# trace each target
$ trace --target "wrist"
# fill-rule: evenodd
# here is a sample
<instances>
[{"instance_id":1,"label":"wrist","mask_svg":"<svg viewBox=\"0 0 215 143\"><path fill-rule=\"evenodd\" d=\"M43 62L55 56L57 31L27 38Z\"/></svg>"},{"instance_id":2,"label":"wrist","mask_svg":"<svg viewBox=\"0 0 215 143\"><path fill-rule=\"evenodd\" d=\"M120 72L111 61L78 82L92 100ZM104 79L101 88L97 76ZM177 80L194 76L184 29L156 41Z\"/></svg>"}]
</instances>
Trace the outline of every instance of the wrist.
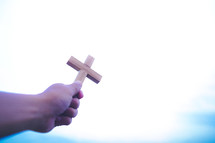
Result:
<instances>
[{"instance_id":1,"label":"wrist","mask_svg":"<svg viewBox=\"0 0 215 143\"><path fill-rule=\"evenodd\" d=\"M29 110L29 118L27 124L28 122L28 130L35 130L39 123L42 117L43 116L41 111L42 109L41 105L42 106L41 102L42 104L40 97L39 99L38 95L32 95L31 98L30 104L31 103Z\"/></svg>"},{"instance_id":2,"label":"wrist","mask_svg":"<svg viewBox=\"0 0 215 143\"><path fill-rule=\"evenodd\" d=\"M33 113L33 117L31 121L30 130L41 132L47 132L51 130L54 127L53 114L52 114L50 105L47 103L49 103L49 99L43 94L45 93L43 93L33 96L34 103L33 103L35 108L34 109Z\"/></svg>"}]
</instances>

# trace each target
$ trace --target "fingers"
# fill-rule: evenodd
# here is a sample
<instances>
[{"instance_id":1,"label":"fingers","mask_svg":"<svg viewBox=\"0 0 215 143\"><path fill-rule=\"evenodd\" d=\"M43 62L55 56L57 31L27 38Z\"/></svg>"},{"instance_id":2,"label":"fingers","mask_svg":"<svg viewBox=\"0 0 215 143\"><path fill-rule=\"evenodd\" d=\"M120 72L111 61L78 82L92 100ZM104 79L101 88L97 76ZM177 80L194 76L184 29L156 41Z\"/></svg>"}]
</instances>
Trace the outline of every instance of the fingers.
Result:
<instances>
[{"instance_id":1,"label":"fingers","mask_svg":"<svg viewBox=\"0 0 215 143\"><path fill-rule=\"evenodd\" d=\"M73 108L69 108L62 114L60 115L62 116L66 116L72 118L76 117L78 113L78 110Z\"/></svg>"},{"instance_id":2,"label":"fingers","mask_svg":"<svg viewBox=\"0 0 215 143\"><path fill-rule=\"evenodd\" d=\"M78 113L78 110L77 110L80 104L80 103L79 99L83 98L83 92L81 91L80 90L82 86L81 82L75 82L69 85L66 86L68 86L70 91L71 91L71 95L73 98L69 106L70 107L66 109L61 115L56 118L55 122L55 126L65 125L69 125L72 121L72 118L76 117Z\"/></svg>"},{"instance_id":3,"label":"fingers","mask_svg":"<svg viewBox=\"0 0 215 143\"><path fill-rule=\"evenodd\" d=\"M78 113L78 110L73 108L68 108L65 112L56 118L55 122L55 126L65 125L69 125L72 121L72 118L76 117Z\"/></svg>"},{"instance_id":4,"label":"fingers","mask_svg":"<svg viewBox=\"0 0 215 143\"><path fill-rule=\"evenodd\" d=\"M72 118L64 116L60 116L56 118L55 122L55 126L66 125L67 125L71 124L72 120Z\"/></svg>"},{"instance_id":5,"label":"fingers","mask_svg":"<svg viewBox=\"0 0 215 143\"><path fill-rule=\"evenodd\" d=\"M84 96L83 92L80 90L78 95L78 99L82 99Z\"/></svg>"},{"instance_id":6,"label":"fingers","mask_svg":"<svg viewBox=\"0 0 215 143\"><path fill-rule=\"evenodd\" d=\"M71 103L70 106L71 107L75 109L77 109L79 107L80 103L79 99L77 98L73 98Z\"/></svg>"},{"instance_id":7,"label":"fingers","mask_svg":"<svg viewBox=\"0 0 215 143\"><path fill-rule=\"evenodd\" d=\"M79 93L80 90L82 86L82 83L78 81L75 82L69 85L67 85L70 89L72 92L72 96L74 96Z\"/></svg>"}]
</instances>

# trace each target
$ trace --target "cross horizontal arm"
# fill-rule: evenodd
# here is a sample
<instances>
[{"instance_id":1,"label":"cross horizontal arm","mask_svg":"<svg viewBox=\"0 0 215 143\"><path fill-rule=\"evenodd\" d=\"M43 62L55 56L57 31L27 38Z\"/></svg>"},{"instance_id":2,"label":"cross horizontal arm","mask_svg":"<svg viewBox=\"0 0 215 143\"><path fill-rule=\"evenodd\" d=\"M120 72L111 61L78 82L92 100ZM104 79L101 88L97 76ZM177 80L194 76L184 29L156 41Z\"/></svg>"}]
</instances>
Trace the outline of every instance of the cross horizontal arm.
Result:
<instances>
[{"instance_id":1,"label":"cross horizontal arm","mask_svg":"<svg viewBox=\"0 0 215 143\"><path fill-rule=\"evenodd\" d=\"M102 77L102 76L90 68L88 65L84 64L72 56L71 57L67 63L69 65L78 71L83 70L87 73L87 77L96 83L99 83Z\"/></svg>"}]
</instances>

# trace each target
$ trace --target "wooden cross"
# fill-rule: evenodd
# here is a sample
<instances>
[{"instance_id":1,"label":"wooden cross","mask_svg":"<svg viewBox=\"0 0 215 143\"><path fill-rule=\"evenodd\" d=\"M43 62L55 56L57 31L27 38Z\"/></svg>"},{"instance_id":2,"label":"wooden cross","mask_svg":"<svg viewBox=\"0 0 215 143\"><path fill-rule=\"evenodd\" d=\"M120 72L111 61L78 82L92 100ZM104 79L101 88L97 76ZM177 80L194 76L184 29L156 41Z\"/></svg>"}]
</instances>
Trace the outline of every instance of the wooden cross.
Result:
<instances>
[{"instance_id":1,"label":"wooden cross","mask_svg":"<svg viewBox=\"0 0 215 143\"><path fill-rule=\"evenodd\" d=\"M94 59L93 57L89 55L83 64L82 62L81 62L72 56L71 57L67 63L68 65L72 67L78 71L79 71L79 72L75 80L76 81L81 81L79 82L83 83L85 79L85 77L87 77L96 83L99 83L102 77L102 76L90 68L92 66Z\"/></svg>"}]
</instances>

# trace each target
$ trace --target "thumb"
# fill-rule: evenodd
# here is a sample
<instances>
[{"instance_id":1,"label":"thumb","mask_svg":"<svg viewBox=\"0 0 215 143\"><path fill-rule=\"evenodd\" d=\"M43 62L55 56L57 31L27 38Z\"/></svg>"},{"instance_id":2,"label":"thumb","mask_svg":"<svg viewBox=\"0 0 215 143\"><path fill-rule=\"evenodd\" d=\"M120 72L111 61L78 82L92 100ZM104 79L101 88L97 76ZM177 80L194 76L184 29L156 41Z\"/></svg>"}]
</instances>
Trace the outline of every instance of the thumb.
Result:
<instances>
[{"instance_id":1,"label":"thumb","mask_svg":"<svg viewBox=\"0 0 215 143\"><path fill-rule=\"evenodd\" d=\"M70 89L72 93L72 96L74 96L78 93L79 93L80 90L82 86L82 83L78 81L74 81L76 82L71 83L73 84L67 85Z\"/></svg>"}]
</instances>

